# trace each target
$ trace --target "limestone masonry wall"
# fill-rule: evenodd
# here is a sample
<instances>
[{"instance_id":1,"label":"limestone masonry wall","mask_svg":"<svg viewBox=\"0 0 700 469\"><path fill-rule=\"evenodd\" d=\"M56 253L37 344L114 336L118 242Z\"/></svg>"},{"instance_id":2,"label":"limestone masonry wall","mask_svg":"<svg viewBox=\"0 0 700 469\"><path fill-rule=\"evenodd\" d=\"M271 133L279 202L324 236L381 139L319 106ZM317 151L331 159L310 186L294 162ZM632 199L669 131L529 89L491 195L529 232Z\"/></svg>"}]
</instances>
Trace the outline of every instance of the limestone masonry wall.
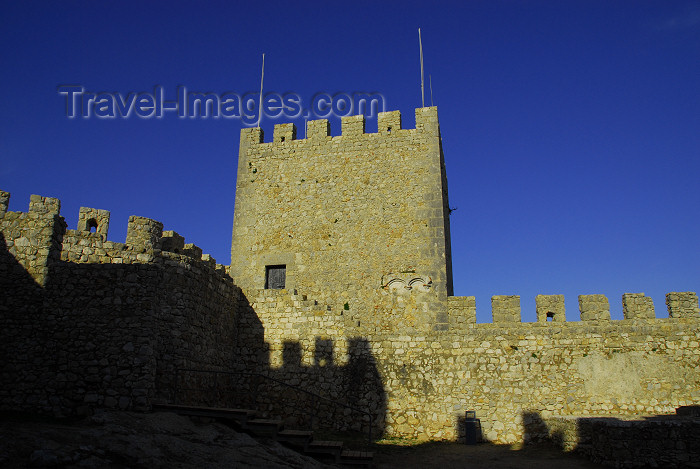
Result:
<instances>
[{"instance_id":1,"label":"limestone masonry wall","mask_svg":"<svg viewBox=\"0 0 700 469\"><path fill-rule=\"evenodd\" d=\"M162 233L162 223L140 217L130 217L126 244L106 241L109 211L80 208L79 230L67 230L57 199L32 196L29 212L7 212L5 201L0 217L0 316L2 320L0 331L0 378L3 383L0 393L0 408L38 410L60 415L84 412L87 407L96 405L126 409L148 409L153 398L163 398L172 392L172 379L176 367L229 368L240 364L236 323L246 316L241 290L234 286L225 269L174 232ZM9 199L9 194L3 193L0 201Z\"/></svg>"},{"instance_id":2,"label":"limestone masonry wall","mask_svg":"<svg viewBox=\"0 0 700 469\"><path fill-rule=\"evenodd\" d=\"M508 316L493 323L475 323L473 297L453 297L449 304L469 313L469 321L455 322L458 327L448 331L434 331L427 334L395 334L378 331L359 338L344 327L343 310L330 308L305 296L286 291L260 290L250 297L263 325L265 341L269 345L271 367L325 395L335 396L338 388L335 380L312 379L309 370L341 368L352 362L348 344L350 340L364 340L371 353L375 373L382 385L378 391L355 403L373 409L386 435L429 439L456 438L465 410L475 410L488 440L506 444L521 441L527 432L522 416L537 411L542 417L576 415L647 415L673 413L678 406L700 403L700 317L654 319L590 320L575 322L552 322L520 323L519 297L497 297L495 301L506 301ZM297 347L293 360L306 368L295 370L285 358L291 342ZM564 298L556 294L553 305L559 308ZM692 293L672 293L668 296L694 297ZM324 352L317 351L320 343Z\"/></svg>"}]
</instances>

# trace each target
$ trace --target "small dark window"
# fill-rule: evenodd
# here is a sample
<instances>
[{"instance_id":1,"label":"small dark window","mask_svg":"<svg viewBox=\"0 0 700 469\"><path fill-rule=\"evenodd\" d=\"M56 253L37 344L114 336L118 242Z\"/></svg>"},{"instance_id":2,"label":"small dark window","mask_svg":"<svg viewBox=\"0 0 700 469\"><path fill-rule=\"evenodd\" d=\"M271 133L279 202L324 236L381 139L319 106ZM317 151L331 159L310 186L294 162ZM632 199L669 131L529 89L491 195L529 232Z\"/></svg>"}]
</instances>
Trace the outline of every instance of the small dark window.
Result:
<instances>
[{"instance_id":1,"label":"small dark window","mask_svg":"<svg viewBox=\"0 0 700 469\"><path fill-rule=\"evenodd\" d=\"M392 129L392 127L390 126L387 127L387 132L390 133L391 133Z\"/></svg>"},{"instance_id":2,"label":"small dark window","mask_svg":"<svg viewBox=\"0 0 700 469\"><path fill-rule=\"evenodd\" d=\"M546 316L546 320L549 321L553 321L554 317L554 313L552 312L547 312Z\"/></svg>"},{"instance_id":3,"label":"small dark window","mask_svg":"<svg viewBox=\"0 0 700 469\"><path fill-rule=\"evenodd\" d=\"M96 220L93 218L92 218L88 220L87 221L86 225L89 232L94 233L97 231L98 224Z\"/></svg>"},{"instance_id":4,"label":"small dark window","mask_svg":"<svg viewBox=\"0 0 700 469\"><path fill-rule=\"evenodd\" d=\"M281 142L284 142L285 141L285 137L283 135L281 138Z\"/></svg>"},{"instance_id":5,"label":"small dark window","mask_svg":"<svg viewBox=\"0 0 700 469\"><path fill-rule=\"evenodd\" d=\"M274 265L270 266L266 266L266 270L265 289L284 289L286 280L286 265Z\"/></svg>"}]
</instances>

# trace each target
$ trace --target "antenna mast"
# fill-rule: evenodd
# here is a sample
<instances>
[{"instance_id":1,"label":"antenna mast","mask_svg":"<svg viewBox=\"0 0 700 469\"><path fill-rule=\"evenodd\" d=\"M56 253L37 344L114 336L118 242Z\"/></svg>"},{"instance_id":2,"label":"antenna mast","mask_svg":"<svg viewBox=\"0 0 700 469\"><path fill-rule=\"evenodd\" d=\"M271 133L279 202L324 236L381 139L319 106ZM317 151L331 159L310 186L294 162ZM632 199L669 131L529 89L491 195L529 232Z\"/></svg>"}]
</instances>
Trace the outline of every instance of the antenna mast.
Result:
<instances>
[{"instance_id":1,"label":"antenna mast","mask_svg":"<svg viewBox=\"0 0 700 469\"><path fill-rule=\"evenodd\" d=\"M429 75L429 82L430 94L430 98L431 106L433 106L433 101L432 84L432 78L430 74Z\"/></svg>"},{"instance_id":2,"label":"antenna mast","mask_svg":"<svg viewBox=\"0 0 700 469\"><path fill-rule=\"evenodd\" d=\"M261 81L260 88L259 109L259 115L258 120L257 127L260 128L260 124L263 111L262 103L263 101L263 89L264 67L264 59L265 55L263 52L262 57L262 62Z\"/></svg>"},{"instance_id":3,"label":"antenna mast","mask_svg":"<svg viewBox=\"0 0 700 469\"><path fill-rule=\"evenodd\" d=\"M424 96L424 82L423 59L423 55L422 46L421 31L418 27L419 39L420 60L421 76L421 89L422 107L425 107Z\"/></svg>"}]
</instances>

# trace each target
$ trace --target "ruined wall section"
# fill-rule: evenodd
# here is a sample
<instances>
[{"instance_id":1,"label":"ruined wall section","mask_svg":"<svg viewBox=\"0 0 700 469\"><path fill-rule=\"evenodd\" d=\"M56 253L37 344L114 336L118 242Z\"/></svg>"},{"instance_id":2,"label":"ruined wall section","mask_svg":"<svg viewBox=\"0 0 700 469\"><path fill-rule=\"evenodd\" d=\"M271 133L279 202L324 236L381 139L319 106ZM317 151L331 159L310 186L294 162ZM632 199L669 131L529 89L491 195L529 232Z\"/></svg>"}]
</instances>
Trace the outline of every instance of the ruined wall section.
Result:
<instances>
[{"instance_id":1,"label":"ruined wall section","mask_svg":"<svg viewBox=\"0 0 700 469\"><path fill-rule=\"evenodd\" d=\"M403 129L399 112L379 113L378 133L365 133L363 116L343 117L341 136L331 137L326 120L308 122L306 139L296 140L293 125L276 125L272 143L264 143L261 128L243 129L241 136L232 245L231 273L236 283L246 291L265 288L266 266L286 265L286 290L296 290L336 310L349 307L343 318L347 327L361 333L378 330L393 330L399 323L404 330L426 330L447 325L446 304L452 285L448 244L445 180L436 107L416 109L416 129ZM394 279L404 282L402 295L387 294ZM413 290L411 282L419 282L424 291Z\"/></svg>"},{"instance_id":2,"label":"ruined wall section","mask_svg":"<svg viewBox=\"0 0 700 469\"><path fill-rule=\"evenodd\" d=\"M242 347L236 322L252 321L241 290L234 286L225 268L174 232L163 232L161 222L141 217L130 217L126 244L106 240L109 212L81 207L78 230L66 230L57 200L33 196L29 212L7 212L6 207L0 214L0 273L2 301L0 305L0 350L4 358L0 368L0 376L4 385L0 391L0 408L48 412L59 415L81 413L93 405L127 409L147 409L155 398L166 399L172 390L175 367L230 368L244 366L236 350Z\"/></svg>"}]
</instances>

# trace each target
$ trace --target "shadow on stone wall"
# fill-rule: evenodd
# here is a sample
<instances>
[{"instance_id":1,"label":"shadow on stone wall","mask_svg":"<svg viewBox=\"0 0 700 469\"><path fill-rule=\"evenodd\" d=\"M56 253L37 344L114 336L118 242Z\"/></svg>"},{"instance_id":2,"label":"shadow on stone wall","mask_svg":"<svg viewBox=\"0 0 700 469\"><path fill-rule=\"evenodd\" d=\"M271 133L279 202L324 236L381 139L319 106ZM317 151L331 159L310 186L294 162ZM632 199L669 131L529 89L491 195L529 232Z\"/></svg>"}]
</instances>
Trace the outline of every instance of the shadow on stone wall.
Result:
<instances>
[{"instance_id":1,"label":"shadow on stone wall","mask_svg":"<svg viewBox=\"0 0 700 469\"><path fill-rule=\"evenodd\" d=\"M184 259L180 262L120 263L77 263L61 261L44 246L35 247L38 255L27 248L23 258L29 261L41 256L42 250L48 250L31 269L36 272L48 263L44 284L40 286L9 250L5 238L0 232L0 381L0 410L16 410L45 413L57 416L84 414L93 406L147 411L154 399L169 396L174 370L184 367L227 369L246 366L260 354L255 347L263 343L262 326L239 289L228 279L199 261Z\"/></svg>"},{"instance_id":2,"label":"shadow on stone wall","mask_svg":"<svg viewBox=\"0 0 700 469\"><path fill-rule=\"evenodd\" d=\"M543 419L540 412L530 411L522 413L523 437L523 443L526 445L540 443L544 441L550 442L565 450L565 439L561 429L550 429Z\"/></svg>"},{"instance_id":3,"label":"shadow on stone wall","mask_svg":"<svg viewBox=\"0 0 700 469\"><path fill-rule=\"evenodd\" d=\"M150 277L153 269L140 265L101 265L57 263L50 268L45 286L31 283L12 266L9 255L1 260L5 268L9 265L15 274L1 282L3 291L9 292L0 311L2 324L0 338L4 351L0 370L3 386L0 396L2 409L35 411L60 416L87 413L92 405L126 409L147 409L155 390L155 333L158 325L149 286L127 280Z\"/></svg>"},{"instance_id":4,"label":"shadow on stone wall","mask_svg":"<svg viewBox=\"0 0 700 469\"><path fill-rule=\"evenodd\" d=\"M341 365L334 362L334 341L316 337L313 364L305 365L302 359L302 344L296 341L283 342L282 354L283 362L280 367L273 367L268 363L258 362L258 368L239 372L218 372L199 370L182 370L178 382L176 403L254 409L266 418L279 418L285 421L286 426L294 428L310 428L337 431L368 432L371 423L373 439L379 439L385 431L386 405L386 396L369 341L364 338L348 339L348 362Z\"/></svg>"},{"instance_id":5,"label":"shadow on stone wall","mask_svg":"<svg viewBox=\"0 0 700 469\"><path fill-rule=\"evenodd\" d=\"M632 417L623 419L612 417L551 417L543 418L539 412L523 412L524 440L526 444L549 442L566 452L573 451L588 458L594 462L615 467L658 467L671 468L692 467L694 463L700 459L700 440L696 437L700 431L700 417L694 416L661 415L649 417Z\"/></svg>"},{"instance_id":6,"label":"shadow on stone wall","mask_svg":"<svg viewBox=\"0 0 700 469\"><path fill-rule=\"evenodd\" d=\"M31 310L36 308L36 305L41 303L42 295L42 288L19 262L15 258L8 250L7 244L4 234L0 231L0 311L3 315L10 314L15 316L25 314L24 310ZM13 297L20 295L23 299L22 304L15 304Z\"/></svg>"},{"instance_id":7,"label":"shadow on stone wall","mask_svg":"<svg viewBox=\"0 0 700 469\"><path fill-rule=\"evenodd\" d=\"M341 365L334 362L334 344L332 340L316 337L313 362L311 366L304 365L301 360L301 346L295 342L284 342L283 367L269 370L269 376L285 382L298 382L299 388L316 393L329 400L320 402L309 395L302 396L309 405L316 404L318 411L318 425L335 430L366 431L369 424L369 416L357 410L368 412L372 417L373 435L378 438L385 431L386 403L386 396L369 341L364 338L350 338L347 342L347 363ZM311 416L300 413L296 404L299 393L288 392L279 395L273 394L268 404L268 412L288 419L293 416L297 423L306 424ZM285 403L273 398L285 396Z\"/></svg>"},{"instance_id":8,"label":"shadow on stone wall","mask_svg":"<svg viewBox=\"0 0 700 469\"><path fill-rule=\"evenodd\" d=\"M290 423L342 430L367 431L370 417L338 403L369 412L376 437L384 433L386 398L369 342L362 338L348 339L348 361L342 365L334 362L334 342L318 337L312 365L302 364L301 343L285 342L282 367L272 367L261 321L240 289L207 267L195 262L183 269L177 262L121 263L77 263L55 260L50 262L44 286L38 284L10 252L0 232L0 369L0 410L21 410L62 416L87 414L93 406L147 411L154 400L170 401L177 387L181 397L218 406L247 404L267 416L282 417ZM213 381L200 371L187 373L182 369L246 372L259 375L230 375ZM304 390L323 397L319 399Z\"/></svg>"}]
</instances>

